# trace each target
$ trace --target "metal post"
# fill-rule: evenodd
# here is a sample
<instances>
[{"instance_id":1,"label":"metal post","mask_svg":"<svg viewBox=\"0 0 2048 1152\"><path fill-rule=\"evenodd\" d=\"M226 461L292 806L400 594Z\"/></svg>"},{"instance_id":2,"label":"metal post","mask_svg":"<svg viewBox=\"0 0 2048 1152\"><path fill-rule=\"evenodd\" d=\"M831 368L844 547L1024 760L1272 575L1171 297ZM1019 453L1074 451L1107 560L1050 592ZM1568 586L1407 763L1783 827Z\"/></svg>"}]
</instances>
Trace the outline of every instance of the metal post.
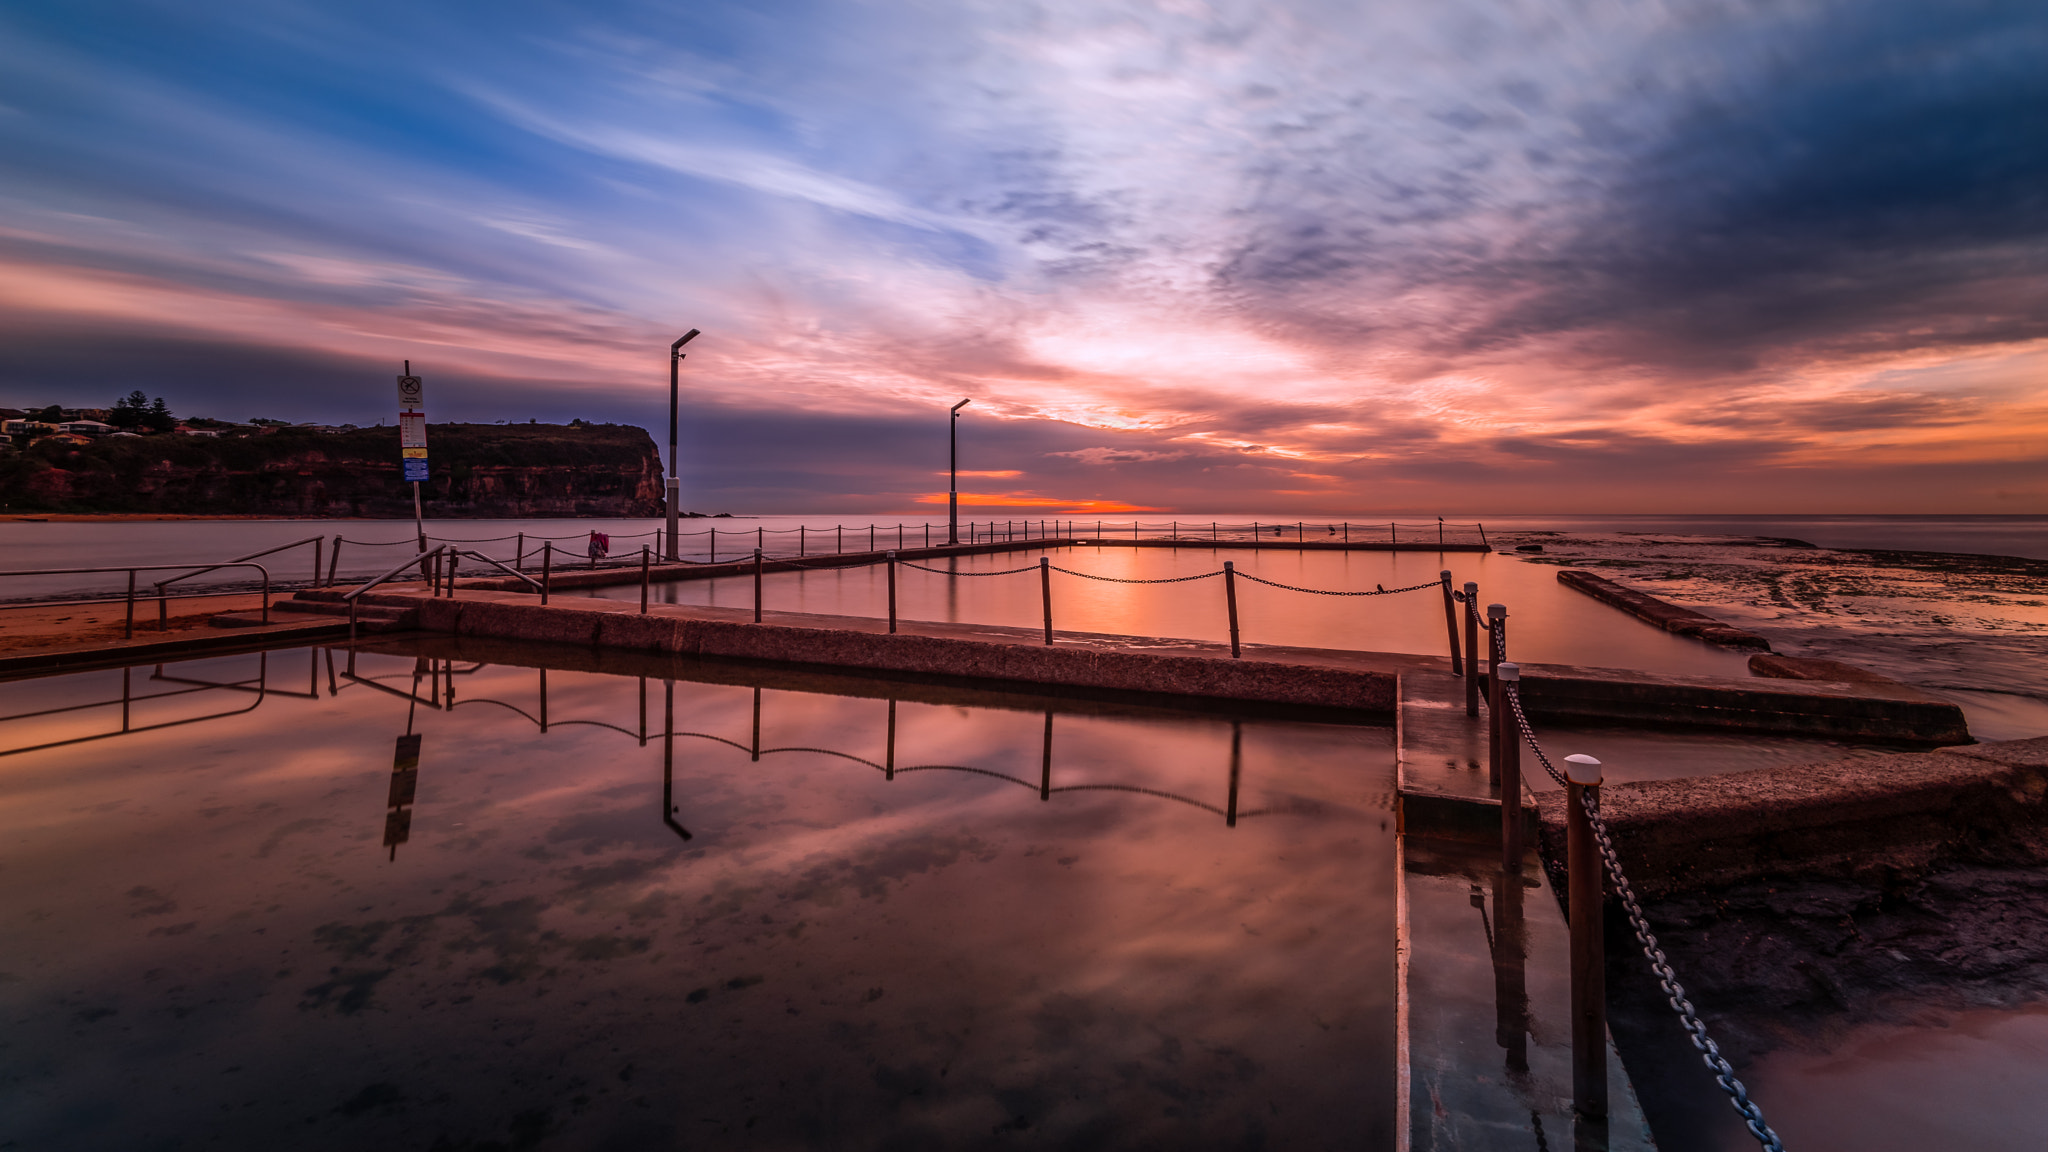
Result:
<instances>
[{"instance_id":1,"label":"metal post","mask_svg":"<svg viewBox=\"0 0 2048 1152\"><path fill-rule=\"evenodd\" d=\"M708 529L709 535L708 545L709 551L708 558L708 562L712 563L716 563L716 528L714 524Z\"/></svg>"},{"instance_id":2,"label":"metal post","mask_svg":"<svg viewBox=\"0 0 2048 1152\"><path fill-rule=\"evenodd\" d=\"M1232 658L1240 658L1239 627L1237 604L1234 582L1235 574L1233 561L1224 561L1223 568Z\"/></svg>"},{"instance_id":3,"label":"metal post","mask_svg":"<svg viewBox=\"0 0 2048 1152\"><path fill-rule=\"evenodd\" d=\"M843 524L835 526L835 554L843 554Z\"/></svg>"},{"instance_id":4,"label":"metal post","mask_svg":"<svg viewBox=\"0 0 2048 1152\"><path fill-rule=\"evenodd\" d=\"M750 757L753 762L758 762L761 754L761 713L762 689L758 685L753 689L752 712L752 730L750 750Z\"/></svg>"},{"instance_id":5,"label":"metal post","mask_svg":"<svg viewBox=\"0 0 2048 1152\"><path fill-rule=\"evenodd\" d=\"M640 614L647 614L649 605L649 587L651 554L648 546L643 544L642 548L641 565L642 582L640 604Z\"/></svg>"},{"instance_id":6,"label":"metal post","mask_svg":"<svg viewBox=\"0 0 2048 1152\"><path fill-rule=\"evenodd\" d=\"M1437 519L1437 524L1439 531L1439 544L1441 549L1445 541L1444 538L1444 523L1443 519L1440 515Z\"/></svg>"},{"instance_id":7,"label":"metal post","mask_svg":"<svg viewBox=\"0 0 2048 1152\"><path fill-rule=\"evenodd\" d=\"M892 551L886 555L887 583L888 630L892 634L897 632L897 595L896 552Z\"/></svg>"},{"instance_id":8,"label":"metal post","mask_svg":"<svg viewBox=\"0 0 2048 1152\"><path fill-rule=\"evenodd\" d=\"M134 596L136 573L134 569L129 569L128 574L126 600L126 619L124 637L132 639L134 632Z\"/></svg>"},{"instance_id":9,"label":"metal post","mask_svg":"<svg viewBox=\"0 0 2048 1152\"><path fill-rule=\"evenodd\" d=\"M1586 805L1597 805L1602 774L1600 760L1579 753L1565 758L1567 781L1571 1002L1574 1109L1580 1117L1603 1120L1608 1114L1603 921L1603 865L1596 846Z\"/></svg>"},{"instance_id":10,"label":"metal post","mask_svg":"<svg viewBox=\"0 0 2048 1152\"><path fill-rule=\"evenodd\" d=\"M312 577L308 587L318 586L323 568L323 552L324 538L314 537L314 559Z\"/></svg>"},{"instance_id":11,"label":"metal post","mask_svg":"<svg viewBox=\"0 0 2048 1152\"><path fill-rule=\"evenodd\" d=\"M1449 642L1450 657L1453 675L1460 676L1465 675L1458 637L1455 602L1455 594L1452 587L1452 573L1448 570L1444 570L1439 573Z\"/></svg>"},{"instance_id":12,"label":"metal post","mask_svg":"<svg viewBox=\"0 0 2048 1152\"><path fill-rule=\"evenodd\" d=\"M420 551L426 551L426 538L424 534L421 495L421 481L412 481L415 511L417 542Z\"/></svg>"},{"instance_id":13,"label":"metal post","mask_svg":"<svg viewBox=\"0 0 2048 1152\"><path fill-rule=\"evenodd\" d=\"M958 536L957 447L957 422L959 410L969 403L970 399L964 399L949 410L949 510L948 545L959 544Z\"/></svg>"},{"instance_id":14,"label":"metal post","mask_svg":"<svg viewBox=\"0 0 2048 1152\"><path fill-rule=\"evenodd\" d=\"M544 545L544 555L541 588L541 602L543 606L548 605L551 586L551 569L552 543L547 541Z\"/></svg>"},{"instance_id":15,"label":"metal post","mask_svg":"<svg viewBox=\"0 0 2048 1152\"><path fill-rule=\"evenodd\" d=\"M548 706L547 669L543 667L538 670L538 718L539 728L542 733L546 733L548 726Z\"/></svg>"},{"instance_id":16,"label":"metal post","mask_svg":"<svg viewBox=\"0 0 2048 1152\"><path fill-rule=\"evenodd\" d=\"M1504 871L1518 877L1523 855L1523 789L1520 765L1520 735L1506 697L1509 688L1519 684L1520 672L1518 664L1504 661L1496 665L1493 673L1495 726L1498 741L1496 757L1502 812L1502 862Z\"/></svg>"},{"instance_id":17,"label":"metal post","mask_svg":"<svg viewBox=\"0 0 2048 1152\"><path fill-rule=\"evenodd\" d=\"M1397 526L1394 522L1390 522L1390 544L1398 543Z\"/></svg>"},{"instance_id":18,"label":"metal post","mask_svg":"<svg viewBox=\"0 0 2048 1152\"><path fill-rule=\"evenodd\" d=\"M1041 555L1039 565L1041 584L1044 627L1044 642L1048 645L1053 644L1052 603L1050 598L1049 567L1049 558Z\"/></svg>"},{"instance_id":19,"label":"metal post","mask_svg":"<svg viewBox=\"0 0 2048 1152\"><path fill-rule=\"evenodd\" d=\"M1477 717L1479 713L1479 702L1478 613L1476 600L1478 588L1476 582L1467 581L1463 588L1465 614L1465 660L1469 674L1466 678L1466 709L1468 717Z\"/></svg>"},{"instance_id":20,"label":"metal post","mask_svg":"<svg viewBox=\"0 0 2048 1152\"><path fill-rule=\"evenodd\" d=\"M893 781L895 773L895 756L897 700L892 696L888 701L885 755L885 781Z\"/></svg>"},{"instance_id":21,"label":"metal post","mask_svg":"<svg viewBox=\"0 0 2048 1152\"><path fill-rule=\"evenodd\" d=\"M757 546L756 551L761 551L765 546L765 531L764 527L757 526Z\"/></svg>"},{"instance_id":22,"label":"metal post","mask_svg":"<svg viewBox=\"0 0 2048 1152\"><path fill-rule=\"evenodd\" d=\"M521 532L516 534L514 569L519 570L523 564L524 544L524 534Z\"/></svg>"},{"instance_id":23,"label":"metal post","mask_svg":"<svg viewBox=\"0 0 2048 1152\"><path fill-rule=\"evenodd\" d=\"M762 587L763 565L762 551L757 548L754 552L754 609L753 622L758 623L762 622Z\"/></svg>"},{"instance_id":24,"label":"metal post","mask_svg":"<svg viewBox=\"0 0 2048 1152\"><path fill-rule=\"evenodd\" d=\"M800 559L806 555L806 528L800 524L799 529L799 553Z\"/></svg>"},{"instance_id":25,"label":"metal post","mask_svg":"<svg viewBox=\"0 0 2048 1152\"><path fill-rule=\"evenodd\" d=\"M1502 742L1510 737L1502 718L1502 698L1496 672L1501 654L1501 642L1505 636L1506 606L1496 603L1488 606L1489 639L1487 672L1488 678L1488 729L1491 754L1489 758L1489 783L1498 785L1501 781L1499 752Z\"/></svg>"},{"instance_id":26,"label":"metal post","mask_svg":"<svg viewBox=\"0 0 2048 1152\"><path fill-rule=\"evenodd\" d=\"M869 529L870 535L870 546L869 553L876 551L876 527L872 522Z\"/></svg>"},{"instance_id":27,"label":"metal post","mask_svg":"<svg viewBox=\"0 0 2048 1152\"><path fill-rule=\"evenodd\" d=\"M329 555L328 584L331 585L335 582L341 546L345 539L338 533L334 538L334 543Z\"/></svg>"},{"instance_id":28,"label":"metal post","mask_svg":"<svg viewBox=\"0 0 2048 1152\"><path fill-rule=\"evenodd\" d=\"M1487 540L1482 522L1476 524L1482 539L1482 546L1490 549L1490 544Z\"/></svg>"},{"instance_id":29,"label":"metal post","mask_svg":"<svg viewBox=\"0 0 2048 1152\"><path fill-rule=\"evenodd\" d=\"M665 485L665 496L668 542L667 559L672 562L680 560L678 549L680 482L679 478L678 455L679 368L683 356L679 349L700 333L694 328L671 345L671 406L669 426L669 470Z\"/></svg>"}]
</instances>

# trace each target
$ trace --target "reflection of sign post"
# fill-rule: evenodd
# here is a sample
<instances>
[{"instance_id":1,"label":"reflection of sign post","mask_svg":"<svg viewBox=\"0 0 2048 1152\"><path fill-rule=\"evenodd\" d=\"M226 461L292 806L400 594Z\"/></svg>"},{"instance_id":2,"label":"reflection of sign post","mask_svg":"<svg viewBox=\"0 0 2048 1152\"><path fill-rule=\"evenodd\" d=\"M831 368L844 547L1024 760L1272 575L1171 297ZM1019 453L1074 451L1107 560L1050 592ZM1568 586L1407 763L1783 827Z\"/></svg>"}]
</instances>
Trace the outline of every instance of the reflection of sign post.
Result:
<instances>
[{"instance_id":1,"label":"reflection of sign post","mask_svg":"<svg viewBox=\"0 0 2048 1152\"><path fill-rule=\"evenodd\" d=\"M415 800L422 734L408 734L397 738L392 775L390 781L387 804L388 809L383 844L390 849L390 858L395 860L396 847L409 839L412 806Z\"/></svg>"},{"instance_id":2,"label":"reflection of sign post","mask_svg":"<svg viewBox=\"0 0 2048 1152\"><path fill-rule=\"evenodd\" d=\"M405 360L405 373L396 378L400 405L399 420L403 479L413 485L418 551L426 552L420 485L429 477L423 396L424 392L423 378L411 374L409 360Z\"/></svg>"}]
</instances>

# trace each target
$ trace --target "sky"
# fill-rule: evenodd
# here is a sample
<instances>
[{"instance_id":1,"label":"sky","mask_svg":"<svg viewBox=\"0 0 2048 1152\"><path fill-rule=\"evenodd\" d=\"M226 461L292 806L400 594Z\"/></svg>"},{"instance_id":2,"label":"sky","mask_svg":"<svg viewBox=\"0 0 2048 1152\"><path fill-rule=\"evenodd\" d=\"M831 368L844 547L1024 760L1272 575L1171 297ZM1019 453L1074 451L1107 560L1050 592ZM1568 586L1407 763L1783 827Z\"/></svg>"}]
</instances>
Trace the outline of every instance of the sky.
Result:
<instances>
[{"instance_id":1,"label":"sky","mask_svg":"<svg viewBox=\"0 0 2048 1152\"><path fill-rule=\"evenodd\" d=\"M961 398L962 502L992 511L1378 513L2048 513L2048 6L2027 2L1272 0L837 2L68 2L0 5L0 404L102 406L138 387L184 415L364 423L393 419L401 361L425 377L432 420L613 420L667 436L668 344L686 330L680 459L687 507L745 512L919 512L944 501L947 408Z\"/></svg>"}]
</instances>

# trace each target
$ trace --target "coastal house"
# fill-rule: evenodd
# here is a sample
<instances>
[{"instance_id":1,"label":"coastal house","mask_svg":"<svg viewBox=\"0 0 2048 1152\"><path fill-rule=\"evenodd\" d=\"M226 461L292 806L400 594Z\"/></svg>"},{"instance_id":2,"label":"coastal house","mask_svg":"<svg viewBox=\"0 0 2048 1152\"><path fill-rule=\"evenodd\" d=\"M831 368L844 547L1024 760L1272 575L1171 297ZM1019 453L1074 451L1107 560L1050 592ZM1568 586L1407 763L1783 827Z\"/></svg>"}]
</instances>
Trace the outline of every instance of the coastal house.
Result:
<instances>
[{"instance_id":1,"label":"coastal house","mask_svg":"<svg viewBox=\"0 0 2048 1152\"><path fill-rule=\"evenodd\" d=\"M56 434L59 430L57 425L35 420L21 419L11 419L0 423L0 434L16 436L42 437Z\"/></svg>"},{"instance_id":2,"label":"coastal house","mask_svg":"<svg viewBox=\"0 0 2048 1152\"><path fill-rule=\"evenodd\" d=\"M57 425L59 432L94 438L110 434L116 430L113 426L96 420L86 419L78 419Z\"/></svg>"},{"instance_id":3,"label":"coastal house","mask_svg":"<svg viewBox=\"0 0 2048 1152\"><path fill-rule=\"evenodd\" d=\"M215 429L194 428L180 423L174 430L177 434L182 435L210 438L218 438L219 432Z\"/></svg>"}]
</instances>

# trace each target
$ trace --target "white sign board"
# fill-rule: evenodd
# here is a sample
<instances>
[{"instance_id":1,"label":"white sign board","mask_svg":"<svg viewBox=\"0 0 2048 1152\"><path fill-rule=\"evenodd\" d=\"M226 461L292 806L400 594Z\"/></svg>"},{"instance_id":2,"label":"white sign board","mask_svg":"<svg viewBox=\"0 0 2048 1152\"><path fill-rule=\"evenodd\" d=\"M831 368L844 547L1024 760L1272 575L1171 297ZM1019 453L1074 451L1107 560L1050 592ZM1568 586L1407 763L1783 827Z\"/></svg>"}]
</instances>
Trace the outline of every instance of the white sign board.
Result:
<instances>
[{"instance_id":1,"label":"white sign board","mask_svg":"<svg viewBox=\"0 0 2048 1152\"><path fill-rule=\"evenodd\" d=\"M410 448L423 449L427 448L427 430L424 412L400 412L399 423L402 449Z\"/></svg>"},{"instance_id":2,"label":"white sign board","mask_svg":"<svg viewBox=\"0 0 2048 1152\"><path fill-rule=\"evenodd\" d=\"M423 410L423 379L417 376L406 375L397 377L398 392L401 409Z\"/></svg>"}]
</instances>

